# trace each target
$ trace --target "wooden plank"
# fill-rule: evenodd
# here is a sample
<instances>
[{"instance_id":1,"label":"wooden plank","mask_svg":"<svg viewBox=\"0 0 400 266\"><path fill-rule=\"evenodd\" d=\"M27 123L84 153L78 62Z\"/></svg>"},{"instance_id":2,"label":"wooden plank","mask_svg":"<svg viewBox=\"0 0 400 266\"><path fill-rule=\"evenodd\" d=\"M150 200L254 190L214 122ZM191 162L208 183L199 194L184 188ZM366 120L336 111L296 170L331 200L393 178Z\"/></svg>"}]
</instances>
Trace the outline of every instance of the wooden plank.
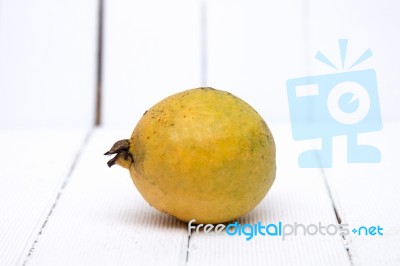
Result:
<instances>
[{"instance_id":1,"label":"wooden plank","mask_svg":"<svg viewBox=\"0 0 400 266\"><path fill-rule=\"evenodd\" d=\"M289 122L286 92L286 80L290 78L305 74L307 70L306 53L307 48L305 27L306 21L304 16L305 8L303 1L294 1L286 0L275 3L258 0L244 1L239 0L233 1L223 0L225 1L207 1L207 42L208 62L207 67L208 85L230 91L250 103L268 121L278 122L282 121Z\"/></svg>"},{"instance_id":2,"label":"wooden plank","mask_svg":"<svg viewBox=\"0 0 400 266\"><path fill-rule=\"evenodd\" d=\"M193 233L190 239L188 265L241 265L245 264L258 265L351 265L341 236L337 233L333 235L304 235L303 230L299 228L297 236L292 235L284 239L280 236L265 236L257 235L247 242L244 236L215 235L203 233L199 234ZM277 145L277 176L274 184L267 196L252 212L237 221L241 224L254 224L259 222L263 225L273 224L277 225L280 222L294 226L295 223L304 224L306 227L316 225L320 222L322 226L329 226L331 231L338 226L331 200L325 186L323 177L319 169L300 169L297 165L297 156L300 151L304 151L304 146L291 140L290 126L284 125L279 125L273 124L271 128Z\"/></svg>"},{"instance_id":3,"label":"wooden plank","mask_svg":"<svg viewBox=\"0 0 400 266\"><path fill-rule=\"evenodd\" d=\"M285 84L286 79L309 74L307 54L307 8L302 1L281 1L277 3L266 3L262 1L209 1L207 6L208 58L208 71L209 83L218 88L226 88L241 97L255 107L269 123L276 140L278 157L278 171L276 181L266 199L252 212L238 221L242 224L260 222L265 225L272 223L276 224L280 222L291 225L298 222L307 226L315 224L338 226L331 200L325 184L324 177L318 169L300 169L297 164L297 155L310 148L313 142L294 142L290 133L288 106ZM350 261L340 234L331 236L323 235L306 236L301 234L290 237L283 241L281 237L257 236L247 242L244 237L232 237L226 234L220 235L192 234L190 239L188 265L242 265L247 263L257 265L349 265ZM286 126L279 125L277 121L285 122Z\"/></svg>"},{"instance_id":4,"label":"wooden plank","mask_svg":"<svg viewBox=\"0 0 400 266\"><path fill-rule=\"evenodd\" d=\"M0 179L0 261L2 265L20 265L26 257L54 203L60 190L67 178L75 159L87 133L87 130L55 129L27 129L23 130L3 129L0 132L0 146L2 150L0 157L1 164Z\"/></svg>"},{"instance_id":5,"label":"wooden plank","mask_svg":"<svg viewBox=\"0 0 400 266\"><path fill-rule=\"evenodd\" d=\"M381 236L376 230L375 235L366 234L363 230L352 233L346 237L353 265L372 265L376 264L387 265L394 265L398 263L400 258L400 253L397 247L400 245L400 199L399 195L400 187L398 162L397 157L400 146L398 139L400 132L400 127L398 123L385 123L382 131L364 134L360 134L360 143L374 146L380 149L382 156L381 164L347 164L346 159L347 148L346 139L342 137L334 139L334 167L324 170L331 190L334 201L343 222L349 224L350 230L355 229L359 230L361 226L369 227L374 226L379 226L383 228Z\"/></svg>"},{"instance_id":6,"label":"wooden plank","mask_svg":"<svg viewBox=\"0 0 400 266\"><path fill-rule=\"evenodd\" d=\"M201 86L201 11L199 1L172 0L167 2L159 0L143 1L121 1L108 1L105 5L105 22L104 59L104 108L102 113L104 118L104 124L108 126L134 126L144 111L163 98L175 92Z\"/></svg>"},{"instance_id":7,"label":"wooden plank","mask_svg":"<svg viewBox=\"0 0 400 266\"><path fill-rule=\"evenodd\" d=\"M106 164L108 159L102 154L118 139L125 138L131 134L130 130L113 130L101 129L95 131L79 161L44 230L31 256L27 262L31 265L158 265L183 265L186 257L187 237L185 224L159 212L149 206L136 190L126 170L118 167L108 168Z\"/></svg>"},{"instance_id":8,"label":"wooden plank","mask_svg":"<svg viewBox=\"0 0 400 266\"><path fill-rule=\"evenodd\" d=\"M0 105L0 121L2 127L51 126L69 127L74 126L88 126L93 124L94 116L95 80L96 70L96 42L97 0L60 2L48 0L31 1L27 0L2 0L0 10L0 86L1 90Z\"/></svg>"},{"instance_id":9,"label":"wooden plank","mask_svg":"<svg viewBox=\"0 0 400 266\"><path fill-rule=\"evenodd\" d=\"M208 49L209 53L208 66L210 84L231 90L253 105L268 121L289 121L285 84L286 79L307 73L307 21L303 15L306 10L302 2L287 1L271 4L254 1L215 2L210 1L207 10L209 40ZM284 241L279 238L258 236L248 242L241 238L233 238L227 235L215 236L201 234L191 236L189 251L189 265L215 265L222 264L241 265L248 262L257 265L282 265L286 264L307 265L345 265L350 263L340 236L297 236ZM297 155L311 144L307 143L293 143L289 128L284 129L272 124L272 128L277 141L278 159L278 174L276 182L268 196L252 213L240 220L240 223L256 223L260 221L264 224L282 222L290 224L297 222L307 224L322 222L324 224L337 224L330 198L325 188L323 177L318 170L299 169L297 165Z\"/></svg>"},{"instance_id":10,"label":"wooden plank","mask_svg":"<svg viewBox=\"0 0 400 266\"><path fill-rule=\"evenodd\" d=\"M52 264L65 265L99 264L103 265L160 264L158 263L184 265L187 257L189 264L197 265L227 263L237 265L246 261L251 261L257 264L268 262L281 264L288 263L315 265L323 263L347 265L348 258L340 236L289 236L284 242L281 238L257 237L248 242L242 237L218 236L199 234L193 234L190 239L190 246L187 254L187 225L157 211L148 206L135 189L126 170L117 168L107 169L105 163L107 159L101 155L115 139L124 138L130 130L109 130L103 129L95 132L76 167L52 214L27 263L34 265ZM251 213L238 221L242 223L253 223L259 220L264 223L278 222L311 224L320 222L326 225L336 223L333 209L321 176L317 170L299 171L296 164L297 153L291 151L301 149L300 145L290 142L290 130L288 126L275 126L271 128L274 133L278 148L278 174L276 182L266 200Z\"/></svg>"},{"instance_id":11,"label":"wooden plank","mask_svg":"<svg viewBox=\"0 0 400 266\"><path fill-rule=\"evenodd\" d=\"M336 73L353 70L374 69L376 72L382 116L391 120L397 121L400 116L400 110L397 106L400 99L400 90L398 89L400 82L398 71L400 67L400 36L394 33L400 26L400 20L397 11L400 7L400 3L396 1L386 1L362 3L358 1L351 1L342 0L338 1L314 1L309 6L309 49L311 58L319 51L325 54L331 62L337 66L338 71L314 59L310 61L313 75L318 75ZM348 39L347 49L343 71L338 43L338 39ZM350 69L351 65L369 48L373 56Z\"/></svg>"},{"instance_id":12,"label":"wooden plank","mask_svg":"<svg viewBox=\"0 0 400 266\"><path fill-rule=\"evenodd\" d=\"M397 72L400 66L400 37L394 33L400 26L400 20L396 11L400 7L398 2L394 1L370 2L346 1L335 1L313 2L309 9L310 50L314 51L312 57L320 50L339 68L336 70L316 60L311 61L312 73L316 75L341 73L355 70L374 69L376 74L383 130L375 132L359 134L359 141L364 144L374 145L381 150L382 158L381 164L347 164L347 151L346 138L342 136L334 138L333 146L334 160L332 168L324 170L337 210L343 222L354 228L362 226L383 226L384 236L361 236L351 233L346 239L349 249L349 254L354 265L394 265L399 263L400 254L396 248L400 241L398 216L399 210L399 198L398 194L400 186L398 179L399 171L396 167L397 151L399 147L397 139L399 133L398 120L400 113L398 106L400 98L400 78ZM347 49L343 71L339 50L338 39L348 39ZM373 56L353 68L348 69L367 48L371 50Z\"/></svg>"}]
</instances>

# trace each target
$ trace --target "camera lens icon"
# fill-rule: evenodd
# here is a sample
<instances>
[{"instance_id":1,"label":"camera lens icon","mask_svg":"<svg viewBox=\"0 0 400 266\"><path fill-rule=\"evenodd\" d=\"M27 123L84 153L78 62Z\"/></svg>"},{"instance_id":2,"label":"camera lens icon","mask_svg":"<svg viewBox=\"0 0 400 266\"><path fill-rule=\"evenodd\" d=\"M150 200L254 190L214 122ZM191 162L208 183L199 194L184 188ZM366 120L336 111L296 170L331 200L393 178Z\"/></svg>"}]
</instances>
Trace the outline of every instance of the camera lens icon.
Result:
<instances>
[{"instance_id":1,"label":"camera lens icon","mask_svg":"<svg viewBox=\"0 0 400 266\"><path fill-rule=\"evenodd\" d=\"M347 125L359 123L367 116L370 109L370 105L371 103L369 95L365 88L358 83L350 81L338 83L334 88L332 88L328 96L327 103L328 110L333 119L342 124L347 124Z\"/></svg>"},{"instance_id":2,"label":"camera lens icon","mask_svg":"<svg viewBox=\"0 0 400 266\"><path fill-rule=\"evenodd\" d=\"M371 69L297 78L287 80L287 91L293 138L299 140L321 139L321 149L306 151L299 155L299 167L332 167L332 136L347 136L347 163L375 163L380 162L380 151L375 147L358 143L358 134L382 130L382 125L378 93L375 71ZM318 157L319 163L314 159Z\"/></svg>"}]
</instances>

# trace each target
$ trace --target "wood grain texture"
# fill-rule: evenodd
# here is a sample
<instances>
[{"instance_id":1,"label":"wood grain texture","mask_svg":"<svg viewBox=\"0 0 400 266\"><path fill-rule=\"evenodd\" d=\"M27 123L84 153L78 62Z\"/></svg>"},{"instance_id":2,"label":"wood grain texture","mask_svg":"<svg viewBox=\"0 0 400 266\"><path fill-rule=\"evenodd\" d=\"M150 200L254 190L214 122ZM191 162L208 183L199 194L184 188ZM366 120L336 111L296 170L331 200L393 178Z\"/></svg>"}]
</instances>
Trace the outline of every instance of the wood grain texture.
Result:
<instances>
[{"instance_id":1,"label":"wood grain texture","mask_svg":"<svg viewBox=\"0 0 400 266\"><path fill-rule=\"evenodd\" d=\"M105 1L104 10L103 120L106 127L98 128L85 140L89 130L71 128L92 125L94 105L97 1L61 3L45 0L35 2L0 0L0 147L4 150L0 156L0 265L319 265L398 265L400 261L400 209L398 157L400 128L398 121L399 114L399 36L394 34L400 25L397 12L399 5L396 1L367 2L357 1L318 1L287 0L271 3L260 0L183 1ZM102 155L117 140L129 137L134 126L145 110L170 93L201 85L206 85L230 91L248 102L266 119L276 140L278 169L275 183L266 198L251 212L237 221L242 224L269 223L331 225L348 224L349 229L380 225L384 235L358 235L351 232L343 238L339 235L298 235L285 238L259 235L248 241L242 236L216 235L201 233L188 234L187 225L150 207L136 190L126 170L116 167L109 169L106 164L108 158ZM347 164L346 159L346 138L338 136L333 139L333 167L325 169L300 169L297 163L299 153L321 144L319 140L294 142L291 133L285 82L289 78L336 72L312 58L319 49L340 66L340 58L337 43L338 38L349 38L348 62L352 62L365 49L370 48L374 55L358 69L376 69L384 130L359 135L360 143L375 145L382 152L382 162L378 164ZM53 128L34 129L30 126L45 126Z\"/></svg>"},{"instance_id":2,"label":"wood grain texture","mask_svg":"<svg viewBox=\"0 0 400 266\"><path fill-rule=\"evenodd\" d=\"M241 265L248 262L257 265L273 264L278 265L358 265L381 263L388 265L396 264L398 257L396 247L400 238L398 234L398 183L396 178L395 157L390 155L398 148L393 141L399 132L399 127L387 125L384 138L366 138L370 143L379 146L385 158L381 165L346 165L340 160L342 152L340 140L335 140L334 169L298 169L297 164L297 154L307 148L307 144L291 141L289 125L270 124L278 149L278 172L275 184L263 202L249 214L239 219L240 224L261 222L265 224L281 222L288 224L301 223L306 225L322 223L323 225L338 224L333 207L334 203L342 223L348 223L350 228L365 225L382 225L385 235L381 237L346 236L344 242L341 236L306 235L289 236L285 239L268 236L256 236L248 242L243 236L192 234L188 240L187 225L178 221L151 208L141 197L134 187L126 170L114 167L109 170L106 165L107 158L101 155L115 140L129 136L130 130L99 129L93 135L76 165L67 185L60 196L33 249L26 261L28 265L129 265L133 264L150 265L164 264L169 265ZM22 222L9 232L27 233L26 223ZM15 250L6 251L6 258L15 257ZM329 189L325 186L324 173L327 178ZM2 244L9 244L10 234Z\"/></svg>"},{"instance_id":3,"label":"wood grain texture","mask_svg":"<svg viewBox=\"0 0 400 266\"><path fill-rule=\"evenodd\" d=\"M400 126L396 123L385 123L382 131L359 135L359 143L373 145L381 150L382 160L380 164L346 164L347 147L345 138L334 138L334 156L335 162L334 167L324 170L336 206L343 222L349 224L350 230L364 226L368 228L372 226L382 226L383 237L379 234L366 236L363 230L360 235L351 233L346 238L352 261L356 265L397 265L400 261L400 252L397 248L400 244L400 182L399 178L400 174L397 155L400 148L398 137L400 133Z\"/></svg>"},{"instance_id":4,"label":"wood grain texture","mask_svg":"<svg viewBox=\"0 0 400 266\"><path fill-rule=\"evenodd\" d=\"M327 1L309 4L309 23L310 49L314 54L319 50L325 54L335 65L339 66L339 71L331 68L316 60L311 61L311 67L314 74L338 73L349 70L349 66L367 49L371 49L373 56L352 70L374 69L376 72L380 106L383 127L381 131L359 134L359 143L373 145L381 150L382 160L379 164L347 164L347 145L345 136L335 137L333 143L334 163L332 168L323 171L331 191L332 198L343 223L348 223L351 229L363 226L367 227L380 225L383 229L384 236L361 236L351 233L346 239L353 265L396 265L400 263L400 253L398 249L400 239L399 230L399 219L400 187L397 154L400 147L398 143L399 129L399 112L398 103L400 99L398 67L400 67L399 36L391 33L400 26L400 21L396 12L399 8L399 1L385 1L377 3L354 1ZM348 44L344 69L341 71L341 63L337 39L348 39Z\"/></svg>"},{"instance_id":5,"label":"wood grain texture","mask_svg":"<svg viewBox=\"0 0 400 266\"><path fill-rule=\"evenodd\" d=\"M95 79L96 71L96 27L97 19L96 14L97 0L60 2L48 0L31 1L27 0L2 0L0 10L0 127L9 127L52 126L59 127L81 127L93 125L94 121Z\"/></svg>"},{"instance_id":6,"label":"wood grain texture","mask_svg":"<svg viewBox=\"0 0 400 266\"><path fill-rule=\"evenodd\" d=\"M340 235L304 235L300 229L297 236L289 236L285 239L279 236L256 236L247 242L244 236L238 236L198 234L193 234L190 239L190 244L188 265L242 265L246 264L253 265L350 265L349 258ZM247 215L239 219L240 224L253 224L260 221L263 225L283 223L293 225L297 223L307 225L320 223L326 226L332 224L337 226L337 222L330 197L327 192L322 174L319 169L299 169L297 165L297 151L301 151L305 147L291 141L290 126L272 124L271 128L277 145L277 174L275 182L267 196L258 207Z\"/></svg>"},{"instance_id":7,"label":"wood grain texture","mask_svg":"<svg viewBox=\"0 0 400 266\"><path fill-rule=\"evenodd\" d=\"M103 155L117 139L126 137L130 135L130 130L125 131L109 130L98 130L91 139L77 164L68 184L59 201L38 243L34 252L27 262L31 265L156 265L164 264L173 265L183 265L186 257L187 237L185 224L178 221L151 208L142 198L135 188L130 178L128 171L118 167L108 168L106 163L108 158Z\"/></svg>"},{"instance_id":8,"label":"wood grain texture","mask_svg":"<svg viewBox=\"0 0 400 266\"><path fill-rule=\"evenodd\" d=\"M289 123L289 115L287 106L286 87L286 80L299 75L307 74L308 69L306 24L306 7L303 0L287 0L276 2L271 2L259 0L241 1L236 0L232 1L215 1L209 0L207 4L207 47L208 65L207 69L208 85L224 90L228 90L248 102L268 121L279 122L284 121Z\"/></svg>"},{"instance_id":9,"label":"wood grain texture","mask_svg":"<svg viewBox=\"0 0 400 266\"><path fill-rule=\"evenodd\" d=\"M1 164L0 179L0 265L20 265L28 254L44 223L60 191L67 179L79 150L83 144L87 131L66 129L60 130L53 129L39 130L28 129L24 130L7 130L3 129L0 133L0 146L2 150L0 157Z\"/></svg>"},{"instance_id":10,"label":"wood grain texture","mask_svg":"<svg viewBox=\"0 0 400 266\"><path fill-rule=\"evenodd\" d=\"M143 2L137 1L118 1L106 1L105 5L104 73L103 85L104 91L104 101L102 114L104 118L104 125L111 126L134 126L142 114L156 102L173 93L200 86L201 82L201 10L199 1L171 0L173 1L152 0Z\"/></svg>"},{"instance_id":11,"label":"wood grain texture","mask_svg":"<svg viewBox=\"0 0 400 266\"><path fill-rule=\"evenodd\" d=\"M314 1L308 5L308 46L311 72L315 75L337 73L350 70L349 68L365 50L371 49L373 56L351 69L352 70L374 69L376 72L382 116L396 122L400 116L400 110L397 106L400 99L400 92L399 88L400 80L398 73L400 66L400 36L394 33L400 26L400 20L397 12L400 8L400 2L388 0L377 2L350 1L342 0L336 1L331 0L327 1ZM344 66L344 70L342 70L338 39L348 39L347 52ZM322 52L338 67L338 71L324 64L313 58L318 51Z\"/></svg>"},{"instance_id":12,"label":"wood grain texture","mask_svg":"<svg viewBox=\"0 0 400 266\"><path fill-rule=\"evenodd\" d=\"M188 240L187 225L178 221L151 208L142 198L134 187L126 170L113 167L109 170L106 165L106 159L101 154L117 139L127 137L129 131L105 130L96 131L76 166L73 174L39 240L34 251L28 261L32 265L56 264L91 265L129 265L133 264L154 265L161 263L168 265L201 265L208 264L212 265L225 264L238 265L248 261L257 264L267 263L316 265L321 263L342 264L349 263L341 236L293 236L284 241L280 238L260 237L247 241L241 237L220 236L192 234L187 250ZM308 224L313 223L336 224L335 215L320 172L315 170L296 171L296 154L291 153L288 147L293 144L285 141L290 135L289 126L276 126L272 129L275 133L278 147L281 151L278 157L278 176L270 194L254 211L239 220L242 223L252 223L259 220L264 223L279 222L291 223L295 222Z\"/></svg>"}]
</instances>

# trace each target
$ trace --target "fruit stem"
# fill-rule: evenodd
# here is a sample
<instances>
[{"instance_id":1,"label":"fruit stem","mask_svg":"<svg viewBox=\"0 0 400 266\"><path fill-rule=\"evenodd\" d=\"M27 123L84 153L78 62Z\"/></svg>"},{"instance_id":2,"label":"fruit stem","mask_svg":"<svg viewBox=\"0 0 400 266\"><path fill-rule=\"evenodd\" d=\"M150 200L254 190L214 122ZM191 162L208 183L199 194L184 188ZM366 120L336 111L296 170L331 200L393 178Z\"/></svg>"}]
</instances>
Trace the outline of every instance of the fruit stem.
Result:
<instances>
[{"instance_id":1,"label":"fruit stem","mask_svg":"<svg viewBox=\"0 0 400 266\"><path fill-rule=\"evenodd\" d=\"M130 145L130 140L128 139L123 139L125 140L120 140L115 143L111 148L110 150L103 154L105 155L109 155L116 154L113 158L108 161L107 163L109 167L114 166L112 165L117 164L125 168L129 168L133 160L132 156L129 151Z\"/></svg>"}]
</instances>

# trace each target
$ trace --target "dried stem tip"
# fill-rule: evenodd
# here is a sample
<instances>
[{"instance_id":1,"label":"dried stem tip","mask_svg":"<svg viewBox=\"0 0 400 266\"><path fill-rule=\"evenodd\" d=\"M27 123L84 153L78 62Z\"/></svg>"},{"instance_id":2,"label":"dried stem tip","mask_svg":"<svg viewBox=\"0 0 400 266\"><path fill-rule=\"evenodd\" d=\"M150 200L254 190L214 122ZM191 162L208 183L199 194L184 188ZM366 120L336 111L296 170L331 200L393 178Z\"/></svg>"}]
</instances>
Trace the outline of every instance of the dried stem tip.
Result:
<instances>
[{"instance_id":1,"label":"dried stem tip","mask_svg":"<svg viewBox=\"0 0 400 266\"><path fill-rule=\"evenodd\" d=\"M129 139L125 139L123 140L117 141L111 148L110 150L103 154L105 155L109 155L116 154L112 159L107 162L108 166L110 167L114 165L115 164L117 164L123 167L128 168L133 161L131 154L129 152L130 145L130 141Z\"/></svg>"}]
</instances>

